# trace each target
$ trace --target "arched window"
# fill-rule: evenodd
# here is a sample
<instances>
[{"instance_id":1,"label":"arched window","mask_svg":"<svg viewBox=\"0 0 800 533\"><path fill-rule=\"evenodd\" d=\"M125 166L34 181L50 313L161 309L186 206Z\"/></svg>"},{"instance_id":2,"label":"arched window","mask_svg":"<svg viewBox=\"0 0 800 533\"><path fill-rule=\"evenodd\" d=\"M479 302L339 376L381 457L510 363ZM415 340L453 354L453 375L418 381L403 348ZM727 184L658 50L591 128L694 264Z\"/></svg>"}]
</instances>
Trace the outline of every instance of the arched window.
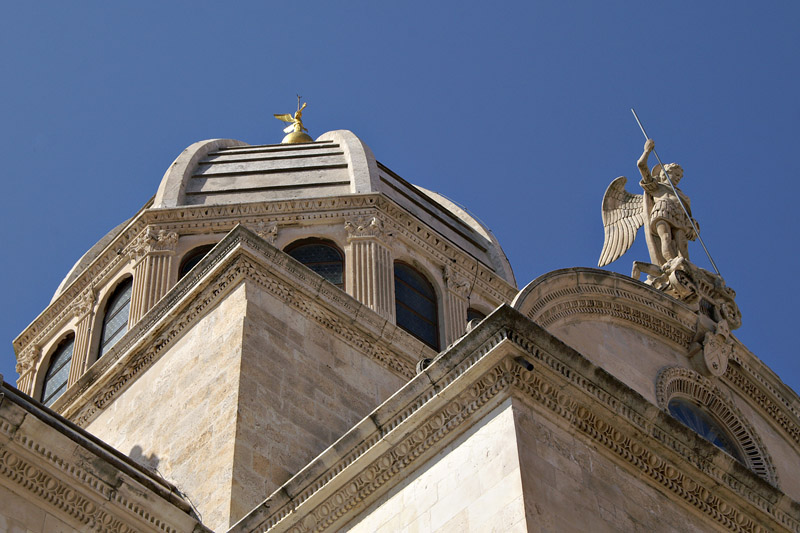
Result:
<instances>
[{"instance_id":1,"label":"arched window","mask_svg":"<svg viewBox=\"0 0 800 533\"><path fill-rule=\"evenodd\" d=\"M469 323L474 320L478 321L482 321L487 316L479 310L473 308L469 308L467 312L467 322Z\"/></svg>"},{"instance_id":2,"label":"arched window","mask_svg":"<svg viewBox=\"0 0 800 533\"><path fill-rule=\"evenodd\" d=\"M42 390L41 399L42 403L48 406L52 404L66 390L74 347L74 342L75 338L74 334L71 334L60 343L51 356L49 365L45 375Z\"/></svg>"},{"instance_id":3,"label":"arched window","mask_svg":"<svg viewBox=\"0 0 800 533\"><path fill-rule=\"evenodd\" d=\"M102 325L102 329L97 358L102 357L127 331L132 289L132 278L128 277L124 282L120 283L109 298L107 303Z\"/></svg>"},{"instance_id":4,"label":"arched window","mask_svg":"<svg viewBox=\"0 0 800 533\"><path fill-rule=\"evenodd\" d=\"M659 372L656 387L657 404L680 422L694 431L699 435L730 455L758 475L773 484L777 483L776 472L771 458L755 430L738 408L712 381L692 370L679 367L666 367Z\"/></svg>"},{"instance_id":5,"label":"arched window","mask_svg":"<svg viewBox=\"0 0 800 533\"><path fill-rule=\"evenodd\" d=\"M285 252L333 284L341 288L344 288L343 273L344 262L342 253L332 242L318 239L304 239L293 243L285 248Z\"/></svg>"},{"instance_id":6,"label":"arched window","mask_svg":"<svg viewBox=\"0 0 800 533\"><path fill-rule=\"evenodd\" d=\"M439 349L438 315L436 295L433 287L423 275L408 265L398 262L394 266L395 288L396 324L436 350Z\"/></svg>"},{"instance_id":7,"label":"arched window","mask_svg":"<svg viewBox=\"0 0 800 533\"><path fill-rule=\"evenodd\" d=\"M685 398L678 397L670 400L668 404L668 411L672 416L707 440L733 457L743 464L747 464L740 449L734 444L734 440L710 414L700 407Z\"/></svg>"},{"instance_id":8,"label":"arched window","mask_svg":"<svg viewBox=\"0 0 800 533\"><path fill-rule=\"evenodd\" d=\"M178 280L182 279L188 272L202 260L215 245L213 244L198 246L185 254L181 262L178 273Z\"/></svg>"}]
</instances>

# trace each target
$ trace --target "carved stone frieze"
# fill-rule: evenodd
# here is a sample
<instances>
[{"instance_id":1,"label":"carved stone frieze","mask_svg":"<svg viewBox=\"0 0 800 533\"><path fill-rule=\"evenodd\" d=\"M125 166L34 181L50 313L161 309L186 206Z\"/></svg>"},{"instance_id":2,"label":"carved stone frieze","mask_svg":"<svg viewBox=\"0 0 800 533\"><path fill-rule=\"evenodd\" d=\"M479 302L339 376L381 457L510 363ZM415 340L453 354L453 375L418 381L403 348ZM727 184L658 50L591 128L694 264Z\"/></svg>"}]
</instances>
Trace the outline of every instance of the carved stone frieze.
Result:
<instances>
[{"instance_id":1,"label":"carved stone frieze","mask_svg":"<svg viewBox=\"0 0 800 533\"><path fill-rule=\"evenodd\" d=\"M401 235L423 253L429 254L432 260L441 264L455 258L458 265L469 273L476 269L475 257L452 245L436 233L422 227L417 219L382 195L373 193L308 200L293 200L233 205L207 206L186 206L170 209L143 210L130 224L33 322L13 343L17 354L31 342L46 343L49 337L63 322L65 316L71 314L72 302L90 285L102 286L130 258L138 260L149 250L172 250L179 235L209 232L228 232L238 223L255 225L266 217L280 224L317 221L327 219L352 220L375 217L376 208L382 213L383 237ZM475 284L494 304L511 301L517 290L486 266L478 265Z\"/></svg>"},{"instance_id":2,"label":"carved stone frieze","mask_svg":"<svg viewBox=\"0 0 800 533\"><path fill-rule=\"evenodd\" d=\"M368 455L378 441L429 402L436 401L439 395L424 393L414 401L414 406L404 409L335 462L325 463L327 470L311 478L315 481L288 499L279 492L265 502L263 519L247 524L247 531L264 533L274 528L299 533L322 531L343 525L340 521L355 507L367 507L394 483L390 480L411 470L434 450L446 445L478 409L488 408L513 391L519 391L526 400L542 406L557 415L585 436L637 470L653 484L687 502L721 526L734 531L766 533L765 519L774 525L800 532L800 522L790 513L785 512L758 488L751 489L735 479L715 462L666 433L649 417L643 416L612 394L597 387L595 383L574 372L522 335L511 330L504 330L487 340L473 356L451 371L451 377L435 387L440 391L457 380L490 351L507 339L526 351L531 358L548 369L531 372L507 356L421 422L413 424L402 437L395 437L392 448L372 457L363 467L355 467L359 458ZM663 445L685 457L686 461L673 461L662 452ZM736 502L718 495L719 484L740 497ZM353 473L345 479L338 479L346 464ZM565 381L575 388L572 392L565 390ZM235 527L230 531L237 533L244 531Z\"/></svg>"},{"instance_id":3,"label":"carved stone frieze","mask_svg":"<svg viewBox=\"0 0 800 533\"><path fill-rule=\"evenodd\" d=\"M163 516L157 515L151 505L145 505L132 499L116 485L111 485L91 472L94 463L82 464L72 461L70 457L59 456L48 444L32 437L27 430L20 430L18 426L0 418L0 432L6 443L0 450L0 475L9 482L84 525L87 531L130 533L141 531L141 526L147 525L150 531L159 531L165 533L178 533L180 529L164 520ZM135 516L139 522L136 526L132 526L131 515ZM123 512L114 514L114 509Z\"/></svg>"},{"instance_id":4,"label":"carved stone frieze","mask_svg":"<svg viewBox=\"0 0 800 533\"><path fill-rule=\"evenodd\" d=\"M798 424L797 419L788 415L786 406L780 406L776 401L775 397L768 394L758 386L756 385L747 372L737 365L729 365L724 377L727 381L756 403L763 411L770 418L793 440L796 446L800 449L800 424Z\"/></svg>"}]
</instances>

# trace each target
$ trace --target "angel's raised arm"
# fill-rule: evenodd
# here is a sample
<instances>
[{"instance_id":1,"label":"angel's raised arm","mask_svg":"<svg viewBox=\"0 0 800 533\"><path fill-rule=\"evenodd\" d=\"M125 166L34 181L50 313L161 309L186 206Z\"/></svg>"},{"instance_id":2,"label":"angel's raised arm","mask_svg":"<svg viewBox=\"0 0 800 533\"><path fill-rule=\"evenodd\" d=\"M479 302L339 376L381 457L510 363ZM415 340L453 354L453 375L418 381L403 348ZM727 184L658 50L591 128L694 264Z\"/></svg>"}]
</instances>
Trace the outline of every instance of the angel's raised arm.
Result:
<instances>
[{"instance_id":1,"label":"angel's raised arm","mask_svg":"<svg viewBox=\"0 0 800 533\"><path fill-rule=\"evenodd\" d=\"M654 141L648 138L645 144L643 153L637 162L637 166L641 174L643 183L649 183L654 179L649 170L647 161L650 153L654 150Z\"/></svg>"}]
</instances>

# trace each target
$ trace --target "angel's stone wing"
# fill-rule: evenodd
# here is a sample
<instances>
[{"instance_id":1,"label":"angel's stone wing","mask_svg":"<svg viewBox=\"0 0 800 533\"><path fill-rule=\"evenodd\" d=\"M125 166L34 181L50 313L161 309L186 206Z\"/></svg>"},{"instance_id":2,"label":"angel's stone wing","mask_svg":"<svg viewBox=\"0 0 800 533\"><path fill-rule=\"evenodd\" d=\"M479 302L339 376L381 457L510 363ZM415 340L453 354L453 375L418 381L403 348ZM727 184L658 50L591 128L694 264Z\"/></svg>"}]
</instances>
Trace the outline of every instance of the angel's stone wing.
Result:
<instances>
[{"instance_id":1,"label":"angel's stone wing","mask_svg":"<svg viewBox=\"0 0 800 533\"><path fill-rule=\"evenodd\" d=\"M624 187L627 181L626 177L622 176L613 180L605 192L602 204L602 216L604 225L605 237L603 248L597 266L602 267L609 264L617 259L627 251L634 242L637 230L645 223L644 196L627 192Z\"/></svg>"},{"instance_id":2,"label":"angel's stone wing","mask_svg":"<svg viewBox=\"0 0 800 533\"><path fill-rule=\"evenodd\" d=\"M274 114L274 117L278 119L287 123L293 123L294 119L293 115L289 114Z\"/></svg>"}]
</instances>

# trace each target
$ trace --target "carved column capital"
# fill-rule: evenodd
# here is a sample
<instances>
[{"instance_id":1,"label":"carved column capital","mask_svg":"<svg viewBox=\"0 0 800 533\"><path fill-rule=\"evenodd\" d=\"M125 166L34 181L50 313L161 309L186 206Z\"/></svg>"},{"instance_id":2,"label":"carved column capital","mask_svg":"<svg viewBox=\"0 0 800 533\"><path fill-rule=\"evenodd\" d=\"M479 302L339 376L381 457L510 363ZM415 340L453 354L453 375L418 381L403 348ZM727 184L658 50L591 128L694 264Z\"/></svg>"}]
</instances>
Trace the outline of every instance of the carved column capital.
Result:
<instances>
[{"instance_id":1,"label":"carved column capital","mask_svg":"<svg viewBox=\"0 0 800 533\"><path fill-rule=\"evenodd\" d=\"M24 349L18 356L15 370L21 376L30 371L34 366L36 362L41 356L41 347L37 344L33 343Z\"/></svg>"},{"instance_id":2,"label":"carved column capital","mask_svg":"<svg viewBox=\"0 0 800 533\"><path fill-rule=\"evenodd\" d=\"M278 234L279 227L276 221L270 222L260 221L254 226L253 230L257 235L271 244L274 245Z\"/></svg>"},{"instance_id":3,"label":"carved column capital","mask_svg":"<svg viewBox=\"0 0 800 533\"><path fill-rule=\"evenodd\" d=\"M369 238L370 239L378 239L385 242L390 235L385 232L383 221L379 218L375 216L363 216L353 218L345 221L344 227L348 235L348 243L353 240Z\"/></svg>"},{"instance_id":4,"label":"carved column capital","mask_svg":"<svg viewBox=\"0 0 800 533\"><path fill-rule=\"evenodd\" d=\"M91 286L78 296L73 303L73 307L72 309L74 317L79 319L90 313L93 309L96 298L96 290L94 286Z\"/></svg>"},{"instance_id":5,"label":"carved column capital","mask_svg":"<svg viewBox=\"0 0 800 533\"><path fill-rule=\"evenodd\" d=\"M157 230L153 228L147 228L132 241L126 252L131 259L137 260L152 252L174 252L180 236L175 231L168 231L163 229Z\"/></svg>"},{"instance_id":6,"label":"carved column capital","mask_svg":"<svg viewBox=\"0 0 800 533\"><path fill-rule=\"evenodd\" d=\"M442 277L448 290L461 297L466 298L470 292L471 286L470 281L449 265L442 266Z\"/></svg>"}]
</instances>

